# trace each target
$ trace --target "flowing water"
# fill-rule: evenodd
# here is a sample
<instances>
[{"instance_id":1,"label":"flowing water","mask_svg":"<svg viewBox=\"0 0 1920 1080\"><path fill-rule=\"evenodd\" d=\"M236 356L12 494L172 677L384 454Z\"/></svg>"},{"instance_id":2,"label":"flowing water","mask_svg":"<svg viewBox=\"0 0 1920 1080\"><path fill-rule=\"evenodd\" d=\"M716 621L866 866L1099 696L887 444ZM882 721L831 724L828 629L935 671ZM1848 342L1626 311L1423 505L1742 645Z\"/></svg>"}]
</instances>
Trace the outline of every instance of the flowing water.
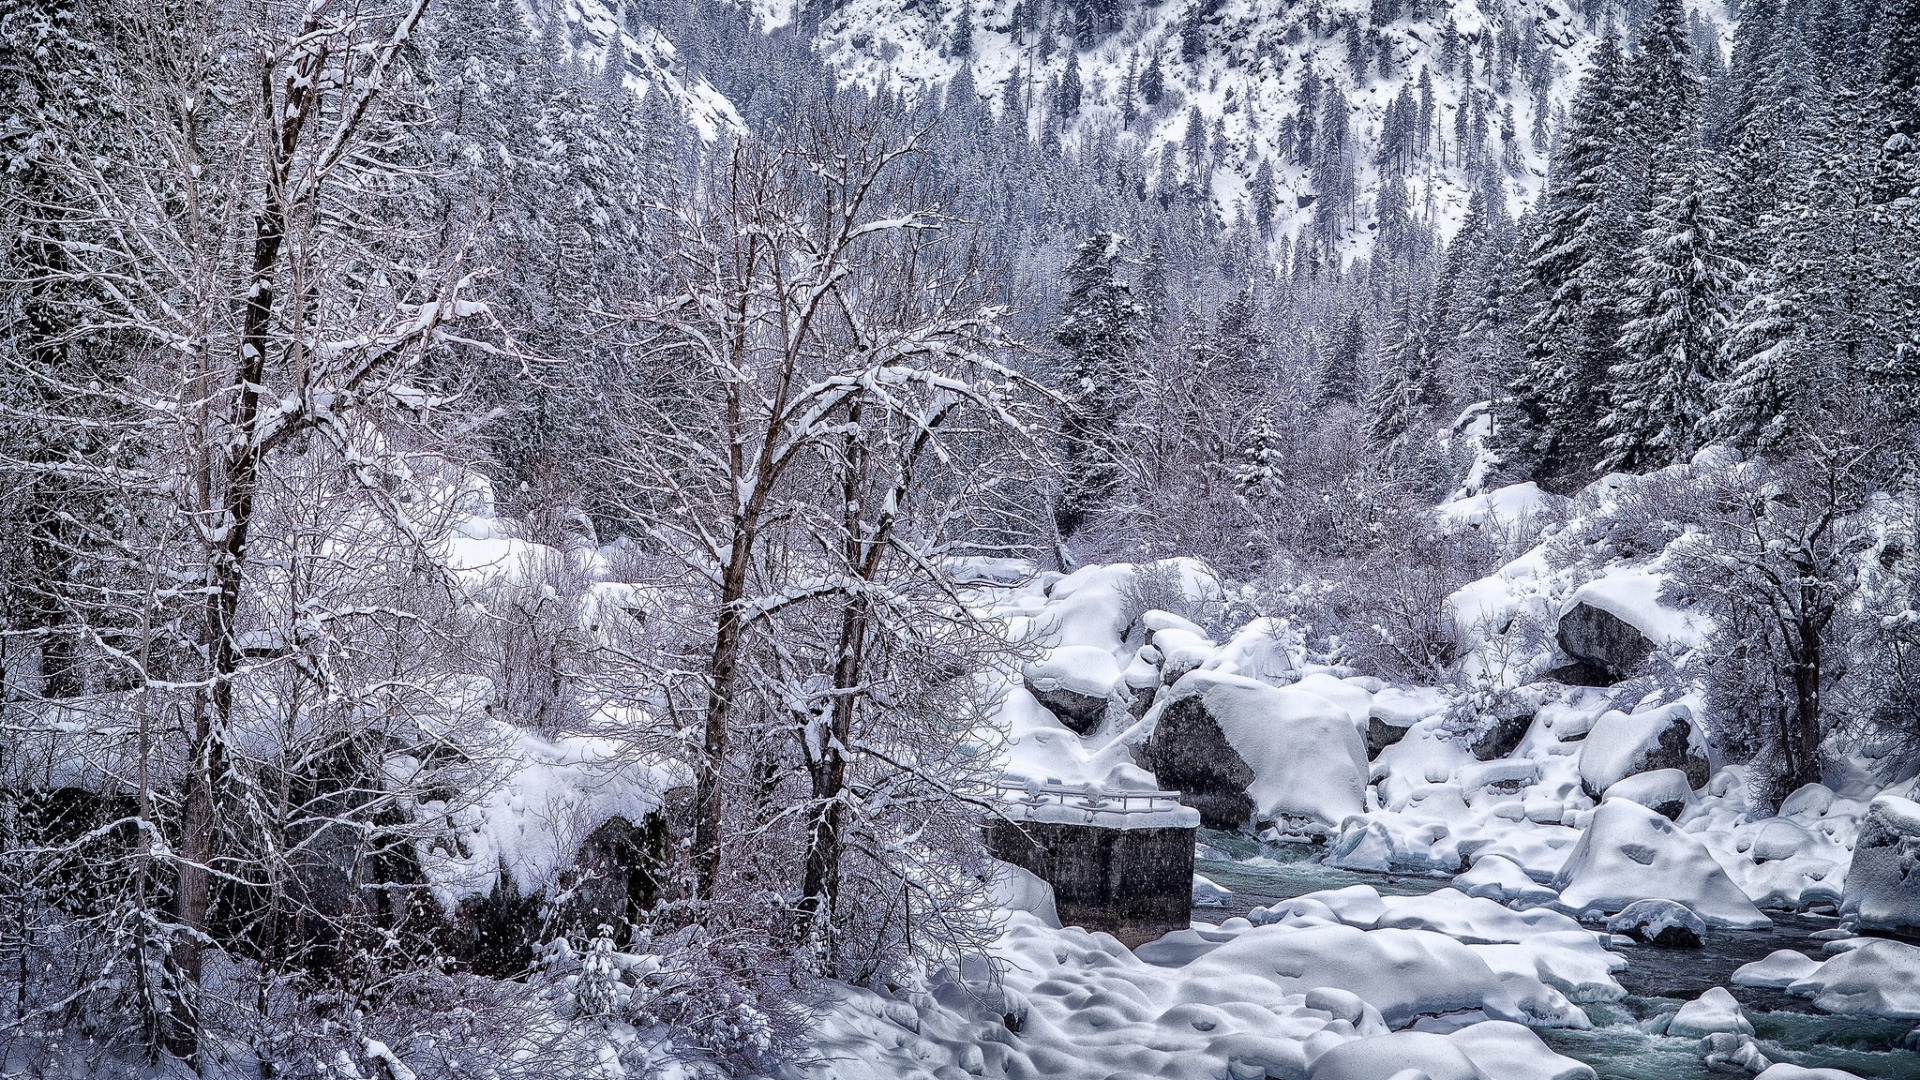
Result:
<instances>
[{"instance_id":1,"label":"flowing water","mask_svg":"<svg viewBox=\"0 0 1920 1080\"><path fill-rule=\"evenodd\" d=\"M1807 1001L1777 991L1732 987L1728 981L1734 969L1779 949L1795 949L1820 958L1820 944L1809 935L1834 926L1834 919L1771 913L1776 925L1772 931L1711 931L1703 949L1672 949L1641 945L1622 950L1630 965L1615 977L1629 993L1620 1002L1584 1006L1595 1027L1587 1031L1541 1030L1539 1036L1558 1052L1591 1065L1604 1080L1727 1080L1730 1074L1711 1072L1700 1062L1696 1040L1650 1034L1665 1017L1712 986L1728 986L1753 1024L1759 1049L1771 1060L1815 1068L1837 1068L1868 1078L1920 1080L1920 1053L1902 1049L1913 1023L1818 1014ZM1447 886L1444 878L1351 872L1318 863L1318 849L1303 845L1266 845L1242 836L1204 831L1196 870L1235 894L1225 907L1197 907L1195 917L1212 923L1307 892L1365 883L1385 895L1419 895Z\"/></svg>"}]
</instances>

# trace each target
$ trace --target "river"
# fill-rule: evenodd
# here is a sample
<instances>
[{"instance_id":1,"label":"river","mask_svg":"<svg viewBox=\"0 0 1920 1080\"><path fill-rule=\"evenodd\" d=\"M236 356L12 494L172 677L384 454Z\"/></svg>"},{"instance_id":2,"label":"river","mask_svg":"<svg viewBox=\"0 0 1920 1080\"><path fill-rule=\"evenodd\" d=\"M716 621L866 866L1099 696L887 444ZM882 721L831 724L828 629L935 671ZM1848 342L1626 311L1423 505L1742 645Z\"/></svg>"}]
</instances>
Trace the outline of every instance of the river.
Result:
<instances>
[{"instance_id":1,"label":"river","mask_svg":"<svg viewBox=\"0 0 1920 1080\"><path fill-rule=\"evenodd\" d=\"M1729 1074L1709 1071L1699 1059L1696 1040L1650 1034L1652 1023L1713 986L1727 986L1748 1013L1760 1049L1770 1060L1817 1068L1837 1068L1865 1077L1893 1080L1920 1080L1920 1054L1902 1048L1913 1023L1819 1014L1805 1001L1780 991L1733 987L1727 982L1735 968L1787 947L1820 957L1820 944L1809 935L1836 925L1833 919L1769 912L1776 924L1772 931L1712 931L1701 949L1673 949L1639 945L1622 951L1630 965L1615 977L1629 992L1621 1002L1584 1006L1595 1027L1589 1031L1543 1030L1538 1033L1556 1051L1591 1065L1603 1080L1727 1080ZM1301 845L1265 845L1244 836L1204 831L1197 871L1234 892L1227 906L1195 908L1195 917L1212 923L1309 892L1366 883L1384 895L1422 895L1447 886L1444 878L1352 872L1319 864L1317 849Z\"/></svg>"}]
</instances>

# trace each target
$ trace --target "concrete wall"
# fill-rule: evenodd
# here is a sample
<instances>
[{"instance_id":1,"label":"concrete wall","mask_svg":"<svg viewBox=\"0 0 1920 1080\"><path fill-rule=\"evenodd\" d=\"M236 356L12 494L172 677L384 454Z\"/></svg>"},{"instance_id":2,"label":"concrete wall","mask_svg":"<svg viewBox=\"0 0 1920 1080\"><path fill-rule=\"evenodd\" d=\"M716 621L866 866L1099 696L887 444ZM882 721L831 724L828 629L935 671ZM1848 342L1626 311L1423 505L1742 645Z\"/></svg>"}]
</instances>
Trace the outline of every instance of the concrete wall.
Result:
<instances>
[{"instance_id":1,"label":"concrete wall","mask_svg":"<svg viewBox=\"0 0 1920 1080\"><path fill-rule=\"evenodd\" d=\"M1125 830L1076 825L998 821L987 829L987 848L997 858L1029 870L1053 886L1058 913L1063 923L1109 933L1131 947L1190 925L1194 863L1195 830L1191 828L1149 828Z\"/></svg>"}]
</instances>

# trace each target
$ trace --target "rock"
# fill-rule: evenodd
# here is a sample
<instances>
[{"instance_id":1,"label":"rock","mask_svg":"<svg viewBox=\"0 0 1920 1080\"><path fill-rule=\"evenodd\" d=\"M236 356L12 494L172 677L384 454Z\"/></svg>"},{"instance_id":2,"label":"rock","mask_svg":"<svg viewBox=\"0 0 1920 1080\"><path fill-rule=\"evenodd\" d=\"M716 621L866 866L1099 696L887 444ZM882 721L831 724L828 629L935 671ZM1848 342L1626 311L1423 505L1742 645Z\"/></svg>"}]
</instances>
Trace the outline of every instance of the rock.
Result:
<instances>
[{"instance_id":1,"label":"rock","mask_svg":"<svg viewBox=\"0 0 1920 1080\"><path fill-rule=\"evenodd\" d=\"M1573 662L1548 673L1549 677L1573 685L1604 686L1615 685L1636 671L1652 653L1654 645L1640 630L1617 616L1583 600L1561 615L1556 629L1556 640L1561 651Z\"/></svg>"},{"instance_id":2,"label":"rock","mask_svg":"<svg viewBox=\"0 0 1920 1080\"><path fill-rule=\"evenodd\" d=\"M1507 757L1517 748L1530 730L1535 717L1529 712L1503 716L1497 719L1475 740L1470 749L1476 759L1485 762Z\"/></svg>"},{"instance_id":3,"label":"rock","mask_svg":"<svg viewBox=\"0 0 1920 1080\"><path fill-rule=\"evenodd\" d=\"M1706 930L1706 922L1684 905L1667 899L1649 899L1633 902L1607 922L1609 933L1623 934L1640 942L1669 947L1697 948L1702 946Z\"/></svg>"},{"instance_id":4,"label":"rock","mask_svg":"<svg viewBox=\"0 0 1920 1080\"><path fill-rule=\"evenodd\" d=\"M1693 791L1686 773L1678 769L1659 769L1653 771L1631 775L1610 786L1605 793L1605 799L1625 798L1655 811L1670 820L1677 820L1693 800Z\"/></svg>"},{"instance_id":5,"label":"rock","mask_svg":"<svg viewBox=\"0 0 1920 1080\"><path fill-rule=\"evenodd\" d=\"M1785 949L1775 951L1759 961L1755 961L1738 968L1729 979L1733 985L1757 988L1783 989L1810 976L1819 970L1822 962L1795 950Z\"/></svg>"},{"instance_id":6,"label":"rock","mask_svg":"<svg viewBox=\"0 0 1920 1080\"><path fill-rule=\"evenodd\" d=\"M1841 900L1842 918L1855 929L1920 938L1920 804L1897 796L1883 795L1873 800L1861 822Z\"/></svg>"},{"instance_id":7,"label":"rock","mask_svg":"<svg viewBox=\"0 0 1920 1080\"><path fill-rule=\"evenodd\" d=\"M1640 713L1609 712L1600 717L1580 747L1579 768L1584 792L1596 802L1615 784L1629 776L1665 769L1678 769L1684 773L1690 790L1705 787L1711 776L1705 736L1684 704L1678 703Z\"/></svg>"},{"instance_id":8,"label":"rock","mask_svg":"<svg viewBox=\"0 0 1920 1080\"><path fill-rule=\"evenodd\" d=\"M1348 816L1362 813L1367 772L1364 745L1347 712L1318 696L1294 687L1276 687L1238 676L1196 669L1164 692L1142 724L1151 731L1137 757L1162 786L1183 792L1183 800L1200 811L1203 825L1233 830L1254 821L1271 822L1290 835L1331 835Z\"/></svg>"},{"instance_id":9,"label":"rock","mask_svg":"<svg viewBox=\"0 0 1920 1080\"><path fill-rule=\"evenodd\" d=\"M1408 728L1394 725L1377 715L1369 715L1366 745L1368 759L1373 760L1385 749L1400 742L1407 734Z\"/></svg>"},{"instance_id":10,"label":"rock","mask_svg":"<svg viewBox=\"0 0 1920 1080\"><path fill-rule=\"evenodd\" d=\"M1708 925L1741 929L1766 929L1773 925L1735 884L1698 839L1677 829L1669 820L1633 802L1622 799L1604 803L1592 813L1590 822L1550 884L1561 895L1555 906L1581 918L1618 914L1640 899L1669 899L1684 904Z\"/></svg>"},{"instance_id":11,"label":"rock","mask_svg":"<svg viewBox=\"0 0 1920 1080\"><path fill-rule=\"evenodd\" d=\"M1754 1032L1752 1024L1745 1016L1739 1004L1725 988L1716 986L1709 989L1696 1000L1684 1004L1670 1022L1667 1031L1669 1037L1700 1038L1717 1033L1752 1036Z\"/></svg>"},{"instance_id":12,"label":"rock","mask_svg":"<svg viewBox=\"0 0 1920 1080\"><path fill-rule=\"evenodd\" d=\"M1702 1039L1699 1049L1702 1062L1711 1071L1756 1075L1771 1067L1773 1063L1761 1053L1751 1035L1729 1032L1715 1032Z\"/></svg>"},{"instance_id":13,"label":"rock","mask_svg":"<svg viewBox=\"0 0 1920 1080\"><path fill-rule=\"evenodd\" d=\"M1121 679L1121 671L1113 656L1107 650L1092 646L1062 646L1026 666L1022 676L1025 689L1067 727L1080 735L1090 734L1103 720L1116 685Z\"/></svg>"},{"instance_id":14,"label":"rock","mask_svg":"<svg viewBox=\"0 0 1920 1080\"><path fill-rule=\"evenodd\" d=\"M1872 1016L1906 1020L1920 1019L1920 947L1888 939L1874 939L1821 963L1818 969L1786 987L1789 994L1812 998L1815 1007L1829 1013Z\"/></svg>"}]
</instances>

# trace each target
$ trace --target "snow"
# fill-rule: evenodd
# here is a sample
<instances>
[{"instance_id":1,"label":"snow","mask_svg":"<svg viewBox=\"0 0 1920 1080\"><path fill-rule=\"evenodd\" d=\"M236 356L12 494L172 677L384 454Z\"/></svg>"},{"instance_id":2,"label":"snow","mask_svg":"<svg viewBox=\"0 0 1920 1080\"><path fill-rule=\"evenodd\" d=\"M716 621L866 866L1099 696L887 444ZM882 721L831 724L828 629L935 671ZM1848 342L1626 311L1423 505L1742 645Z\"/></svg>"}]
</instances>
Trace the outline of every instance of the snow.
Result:
<instances>
[{"instance_id":1,"label":"snow","mask_svg":"<svg viewBox=\"0 0 1920 1080\"><path fill-rule=\"evenodd\" d=\"M1248 791L1262 820L1301 819L1307 827L1330 831L1349 815L1361 813L1367 769L1364 746L1348 712L1320 696L1295 687L1276 687L1241 677L1206 671L1189 672L1163 694L1130 738L1144 743L1162 714L1176 702L1198 697L1229 743L1255 774Z\"/></svg>"},{"instance_id":2,"label":"snow","mask_svg":"<svg viewBox=\"0 0 1920 1080\"><path fill-rule=\"evenodd\" d=\"M1749 963L1734 971L1730 980L1733 985L1760 988L1784 989L1818 971L1822 962L1797 951L1785 949L1776 951L1761 960Z\"/></svg>"},{"instance_id":3,"label":"snow","mask_svg":"<svg viewBox=\"0 0 1920 1080\"><path fill-rule=\"evenodd\" d=\"M1666 1032L1669 1036L1688 1038L1701 1038L1711 1034L1722 1032L1752 1036L1754 1028L1731 993L1722 987L1711 987L1698 998L1683 1005L1670 1021Z\"/></svg>"},{"instance_id":4,"label":"snow","mask_svg":"<svg viewBox=\"0 0 1920 1080\"><path fill-rule=\"evenodd\" d=\"M1688 747L1704 757L1706 750L1704 735L1693 721L1693 712L1685 702L1677 703L1639 713L1612 711L1601 716L1588 734L1579 756L1581 779L1589 790L1603 793L1634 772L1659 750L1661 735L1676 725L1687 725L1689 730Z\"/></svg>"},{"instance_id":5,"label":"snow","mask_svg":"<svg viewBox=\"0 0 1920 1080\"><path fill-rule=\"evenodd\" d=\"M1684 940L1688 944L1697 946L1705 939L1707 931L1705 920L1684 905L1665 899L1647 899L1632 903L1608 921L1607 928L1610 933L1628 936L1644 942L1666 945L1677 943L1672 940L1662 940L1663 935Z\"/></svg>"},{"instance_id":6,"label":"snow","mask_svg":"<svg viewBox=\"0 0 1920 1080\"><path fill-rule=\"evenodd\" d=\"M1481 897L1500 903L1529 907L1535 906L1557 899L1557 893L1533 880L1517 863L1501 855L1482 855L1474 863L1471 869L1455 877L1452 886L1470 896Z\"/></svg>"},{"instance_id":7,"label":"snow","mask_svg":"<svg viewBox=\"0 0 1920 1080\"><path fill-rule=\"evenodd\" d=\"M1667 577L1649 565L1616 568L1580 586L1564 604L1562 612L1583 603L1607 612L1637 629L1657 647L1691 648L1703 641L1708 628L1695 616L1662 603L1658 599Z\"/></svg>"},{"instance_id":8,"label":"snow","mask_svg":"<svg viewBox=\"0 0 1920 1080\"><path fill-rule=\"evenodd\" d=\"M1106 697L1114 693L1121 677L1121 671L1110 650L1092 646L1065 646L1049 651L1046 656L1027 665L1024 673L1026 680L1042 691L1063 690L1092 697Z\"/></svg>"},{"instance_id":9,"label":"snow","mask_svg":"<svg viewBox=\"0 0 1920 1080\"><path fill-rule=\"evenodd\" d=\"M1815 1007L1830 1013L1867 1015L1906 1020L1920 1020L1920 947L1888 939L1873 939L1822 962L1817 969L1788 985L1787 993L1812 999Z\"/></svg>"},{"instance_id":10,"label":"snow","mask_svg":"<svg viewBox=\"0 0 1920 1080\"><path fill-rule=\"evenodd\" d=\"M1728 877L1705 846L1660 815L1628 800L1613 800L1601 805L1551 884L1561 894L1555 906L1581 917L1615 914L1639 899L1669 899L1686 905L1711 926L1752 929L1768 928L1773 924Z\"/></svg>"}]
</instances>

